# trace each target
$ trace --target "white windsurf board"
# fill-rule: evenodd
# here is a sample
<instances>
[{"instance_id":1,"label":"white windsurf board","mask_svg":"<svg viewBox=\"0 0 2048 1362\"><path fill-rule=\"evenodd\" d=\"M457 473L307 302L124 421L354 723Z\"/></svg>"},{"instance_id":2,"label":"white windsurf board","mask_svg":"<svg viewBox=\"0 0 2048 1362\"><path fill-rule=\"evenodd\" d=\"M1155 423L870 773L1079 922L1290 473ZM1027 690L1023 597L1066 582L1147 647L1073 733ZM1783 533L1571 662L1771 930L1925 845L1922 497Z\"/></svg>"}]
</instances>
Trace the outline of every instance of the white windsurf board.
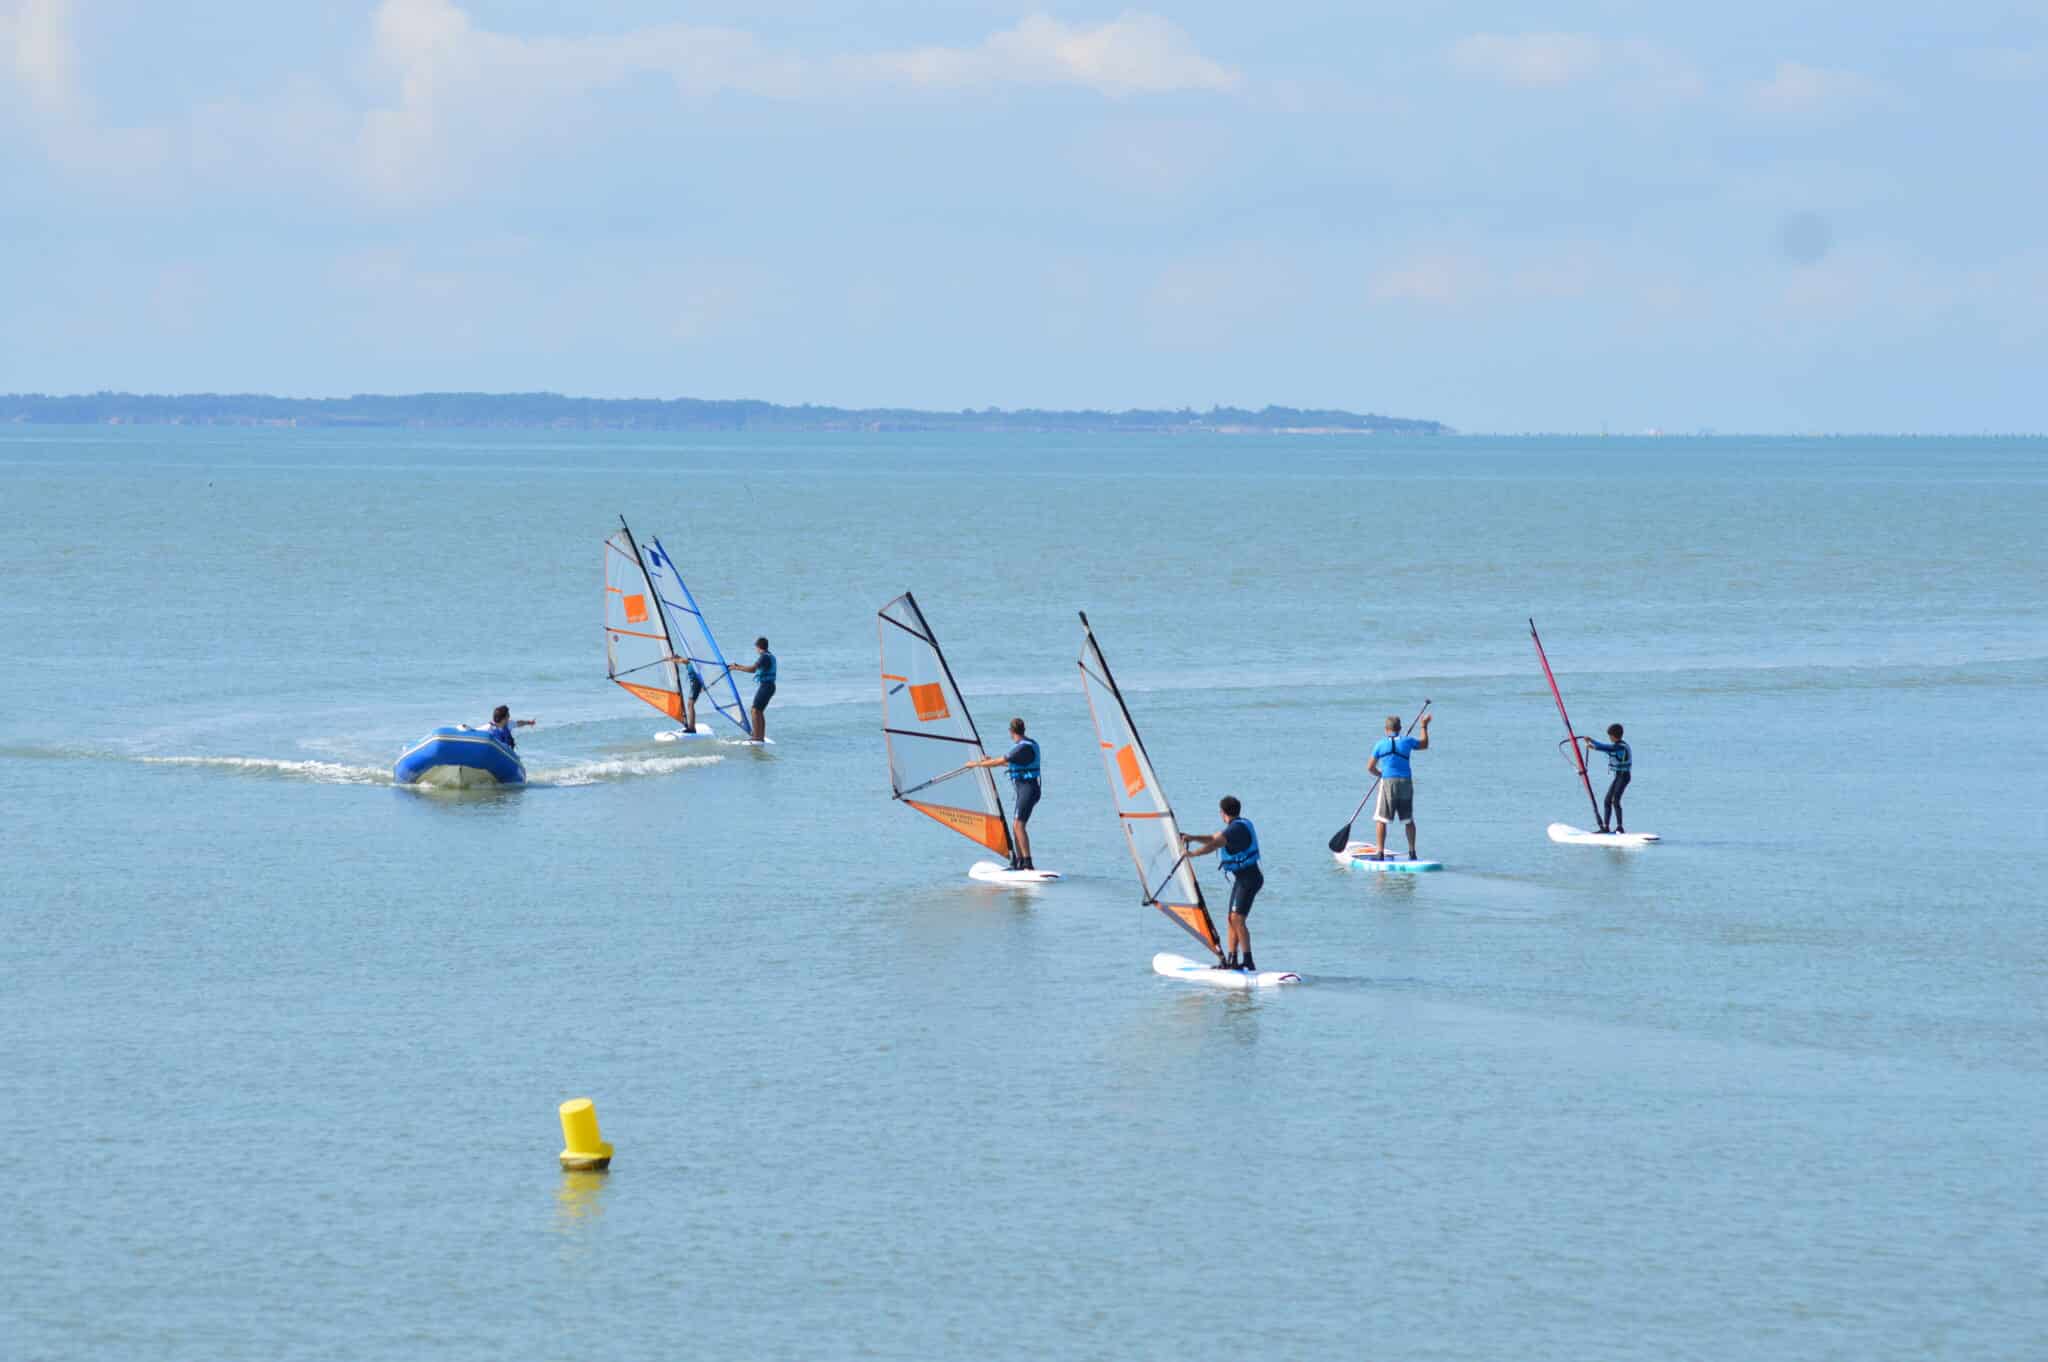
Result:
<instances>
[{"instance_id":1,"label":"white windsurf board","mask_svg":"<svg viewBox=\"0 0 2048 1362\"><path fill-rule=\"evenodd\" d=\"M1062 878L1059 872L1038 869L1016 870L997 862L986 860L974 863L968 872L969 877L979 881L1010 886L1029 886L1057 881Z\"/></svg>"},{"instance_id":2,"label":"white windsurf board","mask_svg":"<svg viewBox=\"0 0 2048 1362\"><path fill-rule=\"evenodd\" d=\"M1247 989L1303 982L1300 975L1291 972L1275 971L1251 972L1221 969L1194 961L1173 953L1160 953L1153 956L1152 966L1157 974L1183 981L1229 988Z\"/></svg>"},{"instance_id":3,"label":"white windsurf board","mask_svg":"<svg viewBox=\"0 0 2048 1362\"><path fill-rule=\"evenodd\" d=\"M708 723L700 722L693 731L679 727L655 733L656 740L665 742L705 738L714 736L714 731Z\"/></svg>"},{"instance_id":4,"label":"white windsurf board","mask_svg":"<svg viewBox=\"0 0 2048 1362\"><path fill-rule=\"evenodd\" d=\"M1632 848L1646 846L1661 840L1658 835L1645 833L1604 833L1584 830L1564 823L1551 823L1546 830L1551 841L1566 844Z\"/></svg>"}]
</instances>

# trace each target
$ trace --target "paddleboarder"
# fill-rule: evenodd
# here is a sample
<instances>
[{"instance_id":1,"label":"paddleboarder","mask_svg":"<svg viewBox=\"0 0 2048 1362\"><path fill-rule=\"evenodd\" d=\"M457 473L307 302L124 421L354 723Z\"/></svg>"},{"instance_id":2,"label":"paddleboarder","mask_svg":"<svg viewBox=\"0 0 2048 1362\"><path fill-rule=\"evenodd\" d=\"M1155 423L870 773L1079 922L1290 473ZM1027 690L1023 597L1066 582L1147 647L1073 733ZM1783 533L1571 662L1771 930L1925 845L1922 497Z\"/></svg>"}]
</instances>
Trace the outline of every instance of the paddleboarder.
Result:
<instances>
[{"instance_id":1,"label":"paddleboarder","mask_svg":"<svg viewBox=\"0 0 2048 1362\"><path fill-rule=\"evenodd\" d=\"M1184 849L1191 858L1221 850L1220 865L1232 884L1229 905L1227 952L1218 968L1256 972L1246 920L1264 881L1260 863L1260 849L1254 825L1242 816L1240 800L1227 794L1218 803L1224 822L1217 834L1183 836Z\"/></svg>"},{"instance_id":2,"label":"paddleboarder","mask_svg":"<svg viewBox=\"0 0 2048 1362\"><path fill-rule=\"evenodd\" d=\"M1606 732L1611 742L1603 743L1589 736L1579 738L1592 750L1605 753L1608 757L1611 780L1603 801L1601 824L1597 830L1602 833L1624 834L1622 797L1632 778L1632 750L1623 739L1624 728L1620 723L1609 724Z\"/></svg>"},{"instance_id":3,"label":"paddleboarder","mask_svg":"<svg viewBox=\"0 0 2048 1362\"><path fill-rule=\"evenodd\" d=\"M756 690L751 700L750 711L753 739L758 742L765 741L765 709L776 691L777 661L769 646L769 640L765 636L756 638L757 658L753 663L732 663L730 669L754 674L756 678Z\"/></svg>"},{"instance_id":4,"label":"paddleboarder","mask_svg":"<svg viewBox=\"0 0 2048 1362\"><path fill-rule=\"evenodd\" d=\"M1015 843L1010 866L1012 870L1035 870L1026 825L1041 796L1041 756L1039 744L1027 735L1025 719L1013 716L1008 726L1013 745L1006 753L965 763L968 767L990 768L1004 765L1013 784L1016 808L1012 823Z\"/></svg>"},{"instance_id":5,"label":"paddleboarder","mask_svg":"<svg viewBox=\"0 0 2048 1362\"><path fill-rule=\"evenodd\" d=\"M1388 860L1386 844L1391 821L1398 819L1405 823L1410 861L1417 859L1416 825L1413 812L1413 783L1410 755L1429 747L1432 715L1424 712L1418 726L1420 736L1403 736L1400 715L1389 715L1385 723L1385 736L1377 744L1368 763L1368 773L1381 781L1374 818L1379 832L1373 859Z\"/></svg>"}]
</instances>

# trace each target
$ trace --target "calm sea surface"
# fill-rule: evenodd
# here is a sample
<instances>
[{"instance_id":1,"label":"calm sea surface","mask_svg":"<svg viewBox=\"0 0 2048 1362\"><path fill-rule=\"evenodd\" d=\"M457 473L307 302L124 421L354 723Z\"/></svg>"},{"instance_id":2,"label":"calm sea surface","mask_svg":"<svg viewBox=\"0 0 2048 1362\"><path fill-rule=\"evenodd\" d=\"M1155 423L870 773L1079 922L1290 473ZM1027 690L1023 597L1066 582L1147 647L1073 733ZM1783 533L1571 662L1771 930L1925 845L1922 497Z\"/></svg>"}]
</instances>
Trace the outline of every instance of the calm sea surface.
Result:
<instances>
[{"instance_id":1,"label":"calm sea surface","mask_svg":"<svg viewBox=\"0 0 2048 1362\"><path fill-rule=\"evenodd\" d=\"M2048 554L2048 443L2016 442L702 437L17 428L0 433L0 1074L10 1111L0 1354L20 1359L1085 1358L2040 1358L2048 1355ZM1148 958L1186 939L1137 899L1077 684L1078 608L1088 610L1170 793L1197 827L1233 792L1260 826L1269 885L1252 919L1261 964L1311 976L1305 987L1238 996L1158 979ZM878 728L874 609L915 589L987 734L1021 713L1046 749L1037 861L1069 878L1032 894L969 883L974 846L890 801ZM600 545L620 512L669 546L731 654L765 632L782 660L769 748L654 742L660 717L604 680ZM1429 878L1348 875L1322 847L1356 802L1381 717L1429 698L1440 717L1416 775L1422 849L1450 867ZM1624 721L1637 756L1628 823L1668 841L1639 854L1552 845L1545 824L1590 819L1526 634L1534 614L1581 729ZM500 701L541 722L521 739L534 785L482 798L425 797L388 783L397 752L437 722L479 721ZM591 1096L619 1155L609 1176L560 1172L557 1103Z\"/></svg>"}]
</instances>

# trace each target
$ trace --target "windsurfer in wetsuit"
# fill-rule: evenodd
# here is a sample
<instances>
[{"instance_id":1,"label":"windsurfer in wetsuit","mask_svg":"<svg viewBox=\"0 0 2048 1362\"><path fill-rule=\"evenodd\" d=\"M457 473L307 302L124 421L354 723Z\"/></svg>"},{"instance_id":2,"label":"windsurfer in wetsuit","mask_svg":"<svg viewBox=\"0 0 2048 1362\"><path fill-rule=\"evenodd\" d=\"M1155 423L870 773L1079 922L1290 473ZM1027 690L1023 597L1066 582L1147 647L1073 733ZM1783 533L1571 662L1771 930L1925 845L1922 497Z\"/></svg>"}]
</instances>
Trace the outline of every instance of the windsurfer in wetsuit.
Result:
<instances>
[{"instance_id":1,"label":"windsurfer in wetsuit","mask_svg":"<svg viewBox=\"0 0 2048 1362\"><path fill-rule=\"evenodd\" d=\"M1260 864L1260 848L1253 823L1241 816L1241 802L1234 796L1223 796L1218 805L1225 822L1218 834L1194 835L1183 837L1184 849L1191 858L1221 849L1220 865L1232 883L1228 917L1228 949L1218 968L1229 970L1256 971L1246 919L1264 882Z\"/></svg>"},{"instance_id":2,"label":"windsurfer in wetsuit","mask_svg":"<svg viewBox=\"0 0 2048 1362\"><path fill-rule=\"evenodd\" d=\"M1017 804L1013 820L1014 844L1010 868L1014 870L1035 870L1026 825L1041 796L1041 756L1038 743L1026 735L1026 723L1021 717L1014 717L1008 725L1013 744L1007 753L966 763L971 767L1007 766Z\"/></svg>"},{"instance_id":3,"label":"windsurfer in wetsuit","mask_svg":"<svg viewBox=\"0 0 2048 1362\"><path fill-rule=\"evenodd\" d=\"M1605 744L1587 735L1580 738L1591 750L1607 753L1611 780L1603 802L1600 833L1624 833L1622 797L1632 778L1632 750L1623 739L1623 725L1610 724L1606 731L1611 741Z\"/></svg>"},{"instance_id":4,"label":"windsurfer in wetsuit","mask_svg":"<svg viewBox=\"0 0 2048 1362\"><path fill-rule=\"evenodd\" d=\"M491 722L486 731L490 737L510 748L516 749L516 742L512 730L516 727L534 727L538 720L530 719L512 720L509 707L501 704L494 709L491 718Z\"/></svg>"},{"instance_id":5,"label":"windsurfer in wetsuit","mask_svg":"<svg viewBox=\"0 0 2048 1362\"><path fill-rule=\"evenodd\" d=\"M755 674L757 684L750 708L753 739L758 742L765 741L765 710L776 691L777 659L770 649L768 639L764 636L756 638L757 657L754 663L731 663L731 669Z\"/></svg>"}]
</instances>

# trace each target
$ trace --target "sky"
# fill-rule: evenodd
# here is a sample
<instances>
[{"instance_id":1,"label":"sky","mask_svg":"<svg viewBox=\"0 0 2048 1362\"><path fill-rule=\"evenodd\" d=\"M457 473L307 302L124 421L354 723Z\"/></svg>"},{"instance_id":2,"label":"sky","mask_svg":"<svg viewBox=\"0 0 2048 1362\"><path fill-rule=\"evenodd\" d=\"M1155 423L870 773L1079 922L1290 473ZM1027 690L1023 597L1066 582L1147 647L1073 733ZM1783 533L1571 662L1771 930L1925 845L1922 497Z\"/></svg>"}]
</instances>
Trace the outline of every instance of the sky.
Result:
<instances>
[{"instance_id":1,"label":"sky","mask_svg":"<svg viewBox=\"0 0 2048 1362\"><path fill-rule=\"evenodd\" d=\"M476 389L928 407L1332 406L1441 420L1472 431L2043 432L2048 417L2048 3L1838 4L1284 0L1077 4L719 0L0 0L0 391L258 391L297 395Z\"/></svg>"}]
</instances>

